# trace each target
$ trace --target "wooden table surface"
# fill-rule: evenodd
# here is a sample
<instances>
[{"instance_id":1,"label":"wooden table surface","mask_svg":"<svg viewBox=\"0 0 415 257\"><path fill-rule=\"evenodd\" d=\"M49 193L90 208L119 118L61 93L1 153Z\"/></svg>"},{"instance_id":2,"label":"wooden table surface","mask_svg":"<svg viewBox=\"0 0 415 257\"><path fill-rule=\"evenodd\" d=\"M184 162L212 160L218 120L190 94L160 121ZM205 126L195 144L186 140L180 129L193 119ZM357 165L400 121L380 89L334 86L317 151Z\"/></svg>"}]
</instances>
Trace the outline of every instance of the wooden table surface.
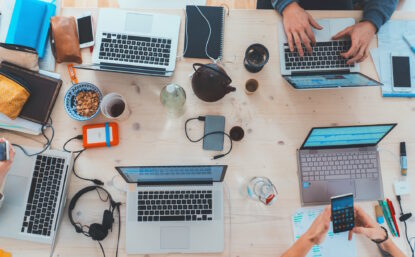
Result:
<instances>
[{"instance_id":1,"label":"wooden table surface","mask_svg":"<svg viewBox=\"0 0 415 257\"><path fill-rule=\"evenodd\" d=\"M231 10L230 15L226 17L223 64L238 90L216 103L205 103L198 99L192 91L189 77L192 73L192 63L200 60L179 58L173 78L161 78L77 70L79 81L91 82L99 87L104 93L117 92L125 96L132 112L128 120L120 122L120 145L110 149L105 148L86 151L77 162L76 168L81 176L101 179L115 199L125 203L125 184L113 167L119 165L228 164L229 168L225 180L230 189L232 208L232 239L229 243L229 201L225 197L225 252L218 254L194 254L186 256L229 256L228 252L230 245L233 257L268 257L281 255L293 242L291 218L294 212L301 207L297 173L296 150L302 143L311 127L395 122L399 124L380 144L381 164L385 196L394 199L392 182L400 177L398 154L400 141L407 141L409 174L408 179L414 189L415 179L411 169L415 166L415 103L410 99L382 98L380 88L361 88L334 90L296 91L281 78L279 64L279 52L277 46L277 24L281 18L273 11ZM212 161L213 152L203 151L201 144L189 143L184 134L184 122L187 118L209 114L226 115L226 131L236 125L242 126L247 134L243 141L234 143L234 149L230 155L218 161ZM90 239L76 233L65 212L59 231L54 256L64 257L83 256L102 256L98 244ZM60 150L66 140L81 133L81 127L86 124L71 120L64 111L63 95L71 85L65 64L57 65L57 70L62 76L64 83L52 116L56 134L52 147ZM277 203L269 208L246 198L244 182L253 176L266 176L274 182L279 192ZM177 83L187 91L186 113L180 118L169 118L159 100L160 90L169 83ZM252 74L246 71L243 65L244 52L249 45L257 42L265 45L270 50L270 61L260 73ZM102 221L102 214L105 206L94 193L90 193L79 202L74 213L75 218L85 224ZM0 239L0 247L12 252L14 257L25 256L37 257L49 256L49 247L40 244L4 239ZM357 237L356 243L358 256L380 256L375 245L365 238ZM8 138L17 143L32 146L39 146L42 137L30 137L2 132L0 135ZM361 12L311 12L316 17L361 17ZM260 82L259 92L247 97L242 87L249 78L256 78ZM91 184L71 176L68 199L82 188ZM116 229L103 243L107 256L115 256ZM361 66L362 73L372 77L378 78L370 57ZM125 204L122 208L122 226L120 256L125 256ZM410 196L403 199L404 210L410 211L415 209L414 197ZM374 217L374 201L360 204ZM63 9L63 15L75 15L86 11L81 9ZM410 19L415 13L397 12L393 18ZM179 57L183 50L184 21L182 24L178 53ZM202 125L196 122L192 131L193 136L202 133ZM84 63L89 63L91 58L89 50L83 50ZM407 244L400 238L395 240L401 248L408 252ZM184 19L184 10L171 10L162 12L178 14ZM87 124L105 122L101 115ZM415 225L413 219L409 224L409 231L413 233ZM97 10L92 8L92 13L96 16ZM172 254L168 256L182 256L179 254ZM377 46L374 39L372 47ZM81 146L75 143L73 148Z\"/></svg>"}]
</instances>

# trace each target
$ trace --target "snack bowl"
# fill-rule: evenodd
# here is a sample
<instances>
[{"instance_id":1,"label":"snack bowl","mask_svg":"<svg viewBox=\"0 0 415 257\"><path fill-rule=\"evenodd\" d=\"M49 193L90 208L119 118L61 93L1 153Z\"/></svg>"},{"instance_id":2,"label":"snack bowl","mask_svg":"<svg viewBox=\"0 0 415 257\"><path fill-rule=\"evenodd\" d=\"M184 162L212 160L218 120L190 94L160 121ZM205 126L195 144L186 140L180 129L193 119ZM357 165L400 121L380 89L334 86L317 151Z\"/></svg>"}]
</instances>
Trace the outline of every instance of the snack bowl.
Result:
<instances>
[{"instance_id":1,"label":"snack bowl","mask_svg":"<svg viewBox=\"0 0 415 257\"><path fill-rule=\"evenodd\" d=\"M69 116L75 120L80 121L85 121L90 120L97 116L99 114L100 110L100 106L102 99L102 94L100 90L94 85L90 83L85 82L81 82L72 86L66 93L64 99L64 104L65 110ZM88 92L97 93L99 98L98 104L96 112L91 115L87 116L83 116L78 113L76 99L78 95L79 94L83 92Z\"/></svg>"}]
</instances>

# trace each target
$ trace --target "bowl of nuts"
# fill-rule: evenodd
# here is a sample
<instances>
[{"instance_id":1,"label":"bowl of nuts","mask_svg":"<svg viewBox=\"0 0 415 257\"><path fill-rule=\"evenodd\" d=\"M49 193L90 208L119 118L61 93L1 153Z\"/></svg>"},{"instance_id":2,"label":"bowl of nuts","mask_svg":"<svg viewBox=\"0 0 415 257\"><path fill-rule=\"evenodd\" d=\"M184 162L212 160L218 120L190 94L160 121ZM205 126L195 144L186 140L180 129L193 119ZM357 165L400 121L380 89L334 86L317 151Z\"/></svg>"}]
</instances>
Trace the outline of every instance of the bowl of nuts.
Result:
<instances>
[{"instance_id":1,"label":"bowl of nuts","mask_svg":"<svg viewBox=\"0 0 415 257\"><path fill-rule=\"evenodd\" d=\"M65 109L69 116L74 119L78 121L86 121L91 119L98 115L100 109L100 105L102 98L102 94L100 90L96 86L92 84L83 82L84 83L75 84L66 92L64 100Z\"/></svg>"}]
</instances>

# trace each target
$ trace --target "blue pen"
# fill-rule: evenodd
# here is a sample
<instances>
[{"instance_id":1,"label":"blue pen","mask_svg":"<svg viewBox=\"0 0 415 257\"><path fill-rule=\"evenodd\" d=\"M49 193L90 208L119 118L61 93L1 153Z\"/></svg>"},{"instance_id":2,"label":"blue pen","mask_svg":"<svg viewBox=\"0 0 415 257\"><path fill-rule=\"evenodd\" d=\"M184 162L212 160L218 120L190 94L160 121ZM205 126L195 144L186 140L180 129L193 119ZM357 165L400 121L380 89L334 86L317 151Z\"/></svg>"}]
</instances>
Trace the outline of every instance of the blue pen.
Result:
<instances>
[{"instance_id":1,"label":"blue pen","mask_svg":"<svg viewBox=\"0 0 415 257\"><path fill-rule=\"evenodd\" d=\"M403 36L404 41L408 44L412 52L415 53L415 46L412 45L408 38L404 35Z\"/></svg>"}]
</instances>

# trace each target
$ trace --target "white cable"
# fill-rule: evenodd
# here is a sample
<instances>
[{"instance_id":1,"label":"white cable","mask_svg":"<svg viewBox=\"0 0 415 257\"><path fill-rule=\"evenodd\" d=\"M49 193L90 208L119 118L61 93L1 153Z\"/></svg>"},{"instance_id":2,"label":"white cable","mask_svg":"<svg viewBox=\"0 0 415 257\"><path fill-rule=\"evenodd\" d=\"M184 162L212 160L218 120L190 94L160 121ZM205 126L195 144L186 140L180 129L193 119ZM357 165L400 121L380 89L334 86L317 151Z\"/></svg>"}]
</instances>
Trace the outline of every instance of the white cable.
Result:
<instances>
[{"instance_id":1,"label":"white cable","mask_svg":"<svg viewBox=\"0 0 415 257\"><path fill-rule=\"evenodd\" d=\"M229 257L232 257L232 214L231 209L232 211L231 204L231 194L228 186L225 181L224 183L227 193L228 198L229 216Z\"/></svg>"}]
</instances>

